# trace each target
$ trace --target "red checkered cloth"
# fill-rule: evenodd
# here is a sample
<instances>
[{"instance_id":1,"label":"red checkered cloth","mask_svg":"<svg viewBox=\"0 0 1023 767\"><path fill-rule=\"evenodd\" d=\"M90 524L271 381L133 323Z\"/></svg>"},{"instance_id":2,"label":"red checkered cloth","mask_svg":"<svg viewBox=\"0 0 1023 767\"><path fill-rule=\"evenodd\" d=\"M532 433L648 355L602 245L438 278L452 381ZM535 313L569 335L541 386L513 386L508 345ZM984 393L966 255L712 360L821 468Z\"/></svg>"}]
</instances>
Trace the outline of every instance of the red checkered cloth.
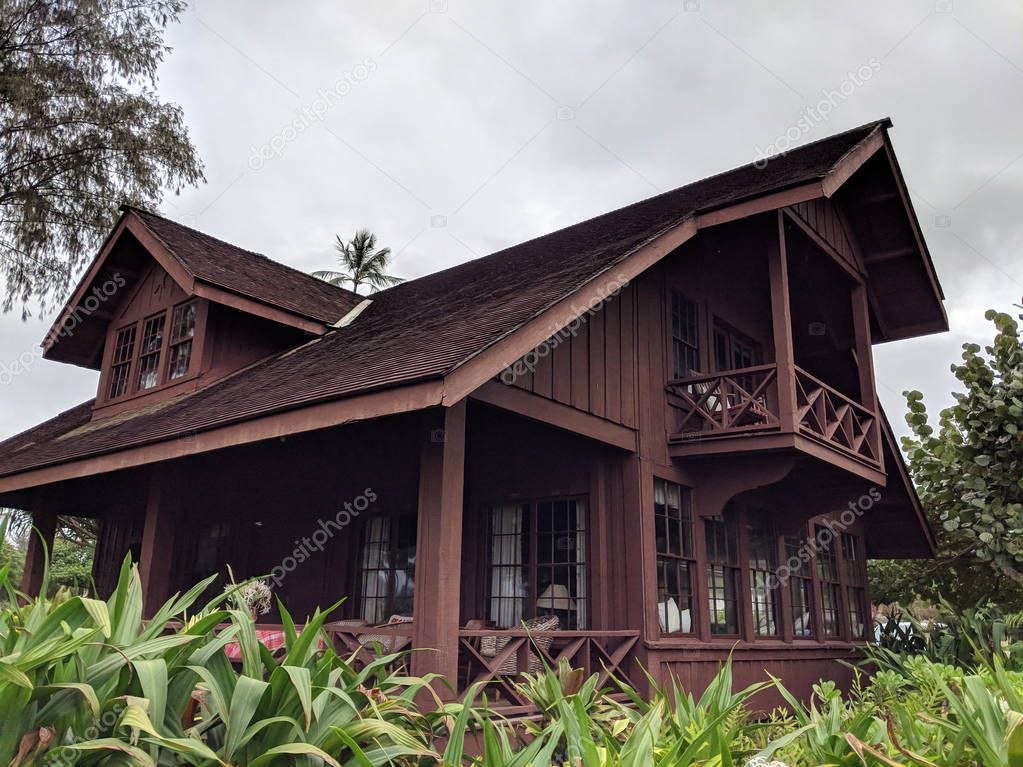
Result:
<instances>
[{"instance_id":1,"label":"red checkered cloth","mask_svg":"<svg viewBox=\"0 0 1023 767\"><path fill-rule=\"evenodd\" d=\"M285 647L286 641L285 631L276 629L262 630L258 629L255 631L257 640L273 654ZM229 660L234 661L242 661L241 649L238 642L230 642L223 648ZM325 649L326 645L322 637L319 640L319 649ZM299 635L302 630L298 630Z\"/></svg>"}]
</instances>

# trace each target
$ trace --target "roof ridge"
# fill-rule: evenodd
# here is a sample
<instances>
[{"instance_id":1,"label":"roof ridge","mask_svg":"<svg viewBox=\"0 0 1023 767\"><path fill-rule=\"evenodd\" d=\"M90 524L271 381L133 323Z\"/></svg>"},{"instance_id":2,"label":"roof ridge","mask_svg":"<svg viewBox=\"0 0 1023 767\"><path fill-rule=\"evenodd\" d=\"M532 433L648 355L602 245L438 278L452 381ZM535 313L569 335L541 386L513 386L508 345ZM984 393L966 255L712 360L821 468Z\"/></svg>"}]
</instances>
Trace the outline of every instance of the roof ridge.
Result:
<instances>
[{"instance_id":1,"label":"roof ridge","mask_svg":"<svg viewBox=\"0 0 1023 767\"><path fill-rule=\"evenodd\" d=\"M161 214L133 205L121 205L121 210L128 210L161 220L179 228L196 234L243 253L269 262L288 271L301 276L306 280L320 285L324 285L331 289L345 294L349 296L363 296L354 292L312 276L312 275L269 256L240 246L195 228L169 218ZM159 240L167 245L157 234ZM168 250L172 250L168 245Z\"/></svg>"}]
</instances>

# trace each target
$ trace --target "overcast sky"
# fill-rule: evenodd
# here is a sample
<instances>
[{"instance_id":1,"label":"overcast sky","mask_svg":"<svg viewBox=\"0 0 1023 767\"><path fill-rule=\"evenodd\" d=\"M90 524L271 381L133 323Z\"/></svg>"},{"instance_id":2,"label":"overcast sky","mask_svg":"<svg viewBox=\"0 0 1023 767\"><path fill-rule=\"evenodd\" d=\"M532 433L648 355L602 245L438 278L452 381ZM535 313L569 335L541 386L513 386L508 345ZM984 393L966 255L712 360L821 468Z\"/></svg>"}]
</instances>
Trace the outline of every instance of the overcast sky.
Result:
<instances>
[{"instance_id":1,"label":"overcast sky","mask_svg":"<svg viewBox=\"0 0 1023 767\"><path fill-rule=\"evenodd\" d=\"M290 2L198 0L167 37L174 49L161 69L160 94L181 106L206 166L207 184L164 201L163 214L306 271L333 266L333 235L368 226L396 252L394 272L406 277L420 276L749 161L790 131L801 144L886 115L895 121L891 135L947 296L951 333L875 347L881 398L902 432L902 390L920 388L934 407L946 404L955 382L948 369L964 341L990 339L985 308L1011 309L1023 296L1023 5L1016 0L943 0L771 3L670 0L663 2L464 2L460 0ZM97 373L39 360L0 390L0 436L7 437L95 395ZM8 363L39 343L53 316L23 322L17 313L0 316L0 363ZM798 120L834 90L827 119Z\"/></svg>"}]
</instances>

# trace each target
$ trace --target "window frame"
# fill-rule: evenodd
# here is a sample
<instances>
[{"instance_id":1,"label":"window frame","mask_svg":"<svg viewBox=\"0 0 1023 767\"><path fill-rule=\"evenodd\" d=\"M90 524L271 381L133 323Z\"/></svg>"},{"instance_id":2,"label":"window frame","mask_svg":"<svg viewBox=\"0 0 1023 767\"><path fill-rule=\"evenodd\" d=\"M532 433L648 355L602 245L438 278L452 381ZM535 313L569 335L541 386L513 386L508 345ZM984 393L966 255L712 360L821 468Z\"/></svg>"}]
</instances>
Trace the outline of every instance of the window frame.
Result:
<instances>
[{"instance_id":1,"label":"window frame","mask_svg":"<svg viewBox=\"0 0 1023 767\"><path fill-rule=\"evenodd\" d=\"M707 628L710 636L715 639L726 638L743 638L745 607L743 598L744 588L743 568L740 552L742 531L738 514L734 510L726 509L720 515L703 517L704 552L705 558L703 570L706 584L706 592ZM725 624L727 629L729 603L734 605L734 615L735 631L714 632L716 611L714 604L718 599L715 595L718 590L711 580L716 576L715 569L720 569L722 594L721 599L725 606ZM710 528L715 525L722 525L725 537L726 561L712 556L710 542ZM731 584L731 595L729 596L728 585Z\"/></svg>"},{"instance_id":2,"label":"window frame","mask_svg":"<svg viewBox=\"0 0 1023 767\"><path fill-rule=\"evenodd\" d=\"M195 360L200 326L200 303L197 298L193 297L173 305L168 311L169 321L166 332L167 338L166 353L161 384L169 384L187 378L192 371L192 366ZM194 309L190 335L175 339L175 333L177 329L175 321L179 312L188 309L190 306ZM190 346L188 360L184 371L180 376L172 377L172 369L173 355L176 349L187 344Z\"/></svg>"},{"instance_id":3,"label":"window frame","mask_svg":"<svg viewBox=\"0 0 1023 767\"><path fill-rule=\"evenodd\" d=\"M208 303L199 297L191 296L142 315L108 330L96 406L118 405L136 398L145 397L196 378L200 372L201 362L205 353L205 339L208 314ZM172 343L171 336L174 316L177 311L190 305L195 305L195 317L192 337ZM188 366L184 374L176 378L170 378L170 360L172 348L188 341L192 344ZM142 341L147 322L163 317L162 335L159 349L144 353ZM143 359L147 357L157 357L155 384L147 388L140 388ZM134 340L130 359L118 363L117 350L118 336L127 331L132 331ZM128 379L124 391L114 395L114 385L117 368L128 369Z\"/></svg>"},{"instance_id":4,"label":"window frame","mask_svg":"<svg viewBox=\"0 0 1023 767\"><path fill-rule=\"evenodd\" d=\"M840 537L840 566L845 577L844 592L846 600L845 611L849 636L852 641L861 641L867 639L872 624L869 605L867 601L867 583L865 563L865 557L861 556L864 551L862 537L849 532L841 532ZM859 634L855 629L858 621L860 628ZM850 547L852 556L848 556Z\"/></svg>"},{"instance_id":5,"label":"window frame","mask_svg":"<svg viewBox=\"0 0 1023 767\"><path fill-rule=\"evenodd\" d=\"M671 286L668 291L667 334L669 341L668 356L669 368L672 372L672 378L676 380L701 375L704 371L704 353L700 337L702 322L700 303L692 299L684 292ZM675 320L676 313L675 309L677 300L683 302L692 308L692 341L676 335ZM677 353L679 346L691 350L696 364L687 371L682 370L681 361Z\"/></svg>"},{"instance_id":6,"label":"window frame","mask_svg":"<svg viewBox=\"0 0 1023 767\"><path fill-rule=\"evenodd\" d=\"M777 588L770 585L777 582L778 560L778 536L776 531L772 513L769 509L753 508L745 511L742 516L741 534L745 536L745 545L740 547L740 552L745 551L745 566L752 623L750 629L754 640L764 640L781 639L783 634L784 609ZM767 558L763 566L754 566L753 549L753 528L755 523L761 523L764 534L763 544ZM763 620L768 617L773 621L774 631L769 633L762 633L759 628ZM757 602L757 586L766 588L764 602ZM765 614L760 615L762 609Z\"/></svg>"},{"instance_id":7,"label":"window frame","mask_svg":"<svg viewBox=\"0 0 1023 767\"><path fill-rule=\"evenodd\" d=\"M789 612L785 619L794 641L815 641L818 636L817 604L815 583L817 579L815 574L816 564L809 542L808 529L804 527L802 536L794 535L782 535L782 544L786 557L786 568L793 558L798 558L801 564L799 570L787 569L789 594L788 606ZM798 617L806 616L806 624L802 635L796 631L795 588L800 587L805 596L804 611ZM811 552L805 562L799 553L805 549Z\"/></svg>"},{"instance_id":8,"label":"window frame","mask_svg":"<svg viewBox=\"0 0 1023 767\"><path fill-rule=\"evenodd\" d=\"M138 322L123 326L115 330L112 336L111 360L104 386L107 400L121 399L129 395L132 390L131 383L133 379L134 364L137 351L137 340ZM119 353L122 348L121 337L130 333L130 339L125 345L128 349L127 356L121 357ZM113 388L115 383L123 383L123 389L114 395ZM119 376L118 371L124 371L123 379Z\"/></svg>"},{"instance_id":9,"label":"window frame","mask_svg":"<svg viewBox=\"0 0 1023 767\"><path fill-rule=\"evenodd\" d=\"M696 542L696 520L692 499L692 489L674 481L654 476L654 520L655 542L654 548L657 573L655 602L659 609L662 600L662 568L674 568L676 578L681 585L683 565L688 586L689 601L686 606L675 600L679 610L688 609L690 613L690 631L671 632L662 627L660 632L662 636L690 637L697 634L703 612L700 604L698 582L700 568ZM658 514L656 501L657 491L657 483L664 483L666 492L669 485L677 487L679 492L679 516L678 523L682 528L679 538L682 552L676 554L670 551L670 535L664 535L668 550L662 552L657 534L658 518L663 516L666 530L672 520L667 511L667 502L664 515ZM686 522L688 518L688 556L686 552ZM665 592L663 602L677 595ZM668 570L663 570L666 577Z\"/></svg>"},{"instance_id":10,"label":"window frame","mask_svg":"<svg viewBox=\"0 0 1023 767\"><path fill-rule=\"evenodd\" d=\"M136 346L135 377L133 393L140 394L149 392L159 387L162 383L162 369L166 360L165 354L167 343L167 325L168 309L157 312L146 316L139 320L137 336L139 340ZM142 387L142 377L145 371L144 361L150 358L155 358L155 363L152 369L154 376L153 385ZM156 350L147 350L145 344L150 326L156 324L155 334L158 339L158 344Z\"/></svg>"},{"instance_id":11,"label":"window frame","mask_svg":"<svg viewBox=\"0 0 1023 767\"><path fill-rule=\"evenodd\" d=\"M370 528L375 522L385 522L389 527L387 538L392 539L395 522L403 523L403 530L410 530L413 552L418 548L418 510L411 510L376 514L363 520L359 526L354 559L355 580L352 592L356 595L355 604L355 616L368 621L367 614L367 601L372 600L383 600L382 619L376 625L386 623L390 616L404 613L397 613L396 579L395 574L400 571L407 572L408 568L395 566L393 557L394 547L389 547L388 551L392 554L391 563L388 567L376 567L366 568L364 564L365 548L369 542ZM391 574L386 578L387 592L384 596L366 596L364 578L366 572L385 572ZM415 581L415 558L412 562L412 599L414 605Z\"/></svg>"},{"instance_id":12,"label":"window frame","mask_svg":"<svg viewBox=\"0 0 1023 767\"><path fill-rule=\"evenodd\" d=\"M760 366L763 362L762 345L747 334L737 329L732 325L719 317L715 316L711 333L713 345L714 370L718 372ZM736 348L741 346L749 352L749 364L735 365L735 356ZM719 340L724 342L724 352L727 358L727 364L723 365L719 359Z\"/></svg>"},{"instance_id":13,"label":"window frame","mask_svg":"<svg viewBox=\"0 0 1023 767\"><path fill-rule=\"evenodd\" d=\"M844 637L846 619L843 606L841 566L839 555L834 546L839 539L825 524L814 523L814 537L817 565L817 576L820 586L821 637L825 639L840 639ZM834 632L828 630L828 613L834 612ZM831 537L827 545L821 543L821 531L826 531ZM833 567L833 574L829 577L825 572L826 567ZM827 610L826 604L829 600L833 603L832 611ZM829 594L829 599L825 599L825 594Z\"/></svg>"},{"instance_id":14,"label":"window frame","mask_svg":"<svg viewBox=\"0 0 1023 767\"><path fill-rule=\"evenodd\" d=\"M592 596L592 508L587 494L574 494L557 496L540 496L533 498L517 498L502 502L484 504L486 537L485 570L482 586L484 614L490 619L493 599L525 599L520 620L528 620L540 614L536 604L539 598L539 576L542 569L567 566L581 571L585 593L581 596L576 595L571 598L577 603L573 611L577 626L559 625L558 631L585 631L592 622L593 601ZM527 560L515 566L526 568L527 577L527 593L522 597L494 596L492 592L492 576L495 568L514 566L494 564L493 550L494 532L494 510L513 506L527 508L528 529L519 534L526 537L527 551ZM552 536L562 533L582 534L583 544L583 561L571 564L538 562L538 542L539 538L537 506L560 502L574 502L581 505L584 528L578 529L578 515L576 521L577 528L562 531L550 530Z\"/></svg>"}]
</instances>

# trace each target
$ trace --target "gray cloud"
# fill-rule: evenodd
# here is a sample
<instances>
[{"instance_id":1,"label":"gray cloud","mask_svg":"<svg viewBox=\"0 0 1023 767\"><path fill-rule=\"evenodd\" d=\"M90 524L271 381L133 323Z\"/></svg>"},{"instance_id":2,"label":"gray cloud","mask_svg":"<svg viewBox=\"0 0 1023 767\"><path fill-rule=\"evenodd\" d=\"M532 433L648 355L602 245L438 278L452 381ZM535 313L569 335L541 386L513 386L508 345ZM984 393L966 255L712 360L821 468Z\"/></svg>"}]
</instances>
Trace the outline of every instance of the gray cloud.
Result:
<instances>
[{"instance_id":1,"label":"gray cloud","mask_svg":"<svg viewBox=\"0 0 1023 767\"><path fill-rule=\"evenodd\" d=\"M964 340L989 337L984 308L1009 306L1023 295L1023 230L1018 213L1023 185L1023 8L1010 1L953 0L772 3L679 0L645 3L492 3L434 0L381 4L362 1L289 3L198 0L168 39L174 49L162 69L161 93L181 104L208 167L208 185L166 201L166 215L305 270L330 267L332 235L368 225L397 252L396 271L414 278L756 158L757 148L769 145L855 70L876 60L877 71L799 139L805 142L887 114L895 119L893 139L948 297L952 333L878 347L876 354L882 399L900 429L903 389L920 388L934 406L946 403L954 381L947 370ZM93 395L96 374L41 360L0 390L0 435L11 435ZM255 170L249 164L251 149L271 141L368 56L377 68ZM42 339L47 323L0 316L0 361L12 360Z\"/></svg>"}]
</instances>

